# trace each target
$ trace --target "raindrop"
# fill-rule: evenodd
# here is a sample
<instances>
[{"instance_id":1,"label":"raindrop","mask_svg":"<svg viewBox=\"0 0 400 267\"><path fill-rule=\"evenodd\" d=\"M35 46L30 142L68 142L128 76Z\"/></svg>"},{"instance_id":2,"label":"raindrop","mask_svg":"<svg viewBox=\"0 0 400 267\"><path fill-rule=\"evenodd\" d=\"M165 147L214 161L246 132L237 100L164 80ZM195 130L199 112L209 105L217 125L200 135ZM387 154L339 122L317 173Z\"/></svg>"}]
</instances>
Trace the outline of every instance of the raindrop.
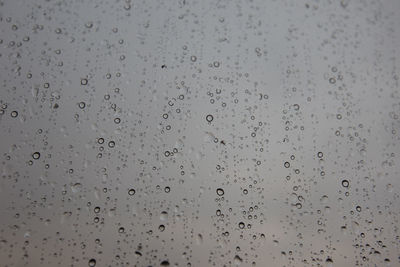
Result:
<instances>
[{"instance_id":1,"label":"raindrop","mask_svg":"<svg viewBox=\"0 0 400 267\"><path fill-rule=\"evenodd\" d=\"M136 192L135 189L129 189L128 194L131 196L133 196L135 193Z\"/></svg>"},{"instance_id":2,"label":"raindrop","mask_svg":"<svg viewBox=\"0 0 400 267\"><path fill-rule=\"evenodd\" d=\"M75 193L79 192L82 187L82 184L80 183L76 183L71 186L71 190L74 194Z\"/></svg>"},{"instance_id":3,"label":"raindrop","mask_svg":"<svg viewBox=\"0 0 400 267\"><path fill-rule=\"evenodd\" d=\"M18 112L16 111L12 111L11 113L11 117L16 118L18 116Z\"/></svg>"},{"instance_id":4,"label":"raindrop","mask_svg":"<svg viewBox=\"0 0 400 267\"><path fill-rule=\"evenodd\" d=\"M285 162L284 165L285 168L289 168L290 167L290 163L289 162Z\"/></svg>"},{"instance_id":5,"label":"raindrop","mask_svg":"<svg viewBox=\"0 0 400 267\"><path fill-rule=\"evenodd\" d=\"M239 265L243 262L242 258L241 258L237 255L235 255L234 260L234 264L238 266Z\"/></svg>"},{"instance_id":6,"label":"raindrop","mask_svg":"<svg viewBox=\"0 0 400 267\"><path fill-rule=\"evenodd\" d=\"M36 160L40 158L40 153L39 152L35 152L32 154L32 158Z\"/></svg>"},{"instance_id":7,"label":"raindrop","mask_svg":"<svg viewBox=\"0 0 400 267\"><path fill-rule=\"evenodd\" d=\"M108 145L110 148L114 148L115 146L115 142L113 141L109 141Z\"/></svg>"},{"instance_id":8,"label":"raindrop","mask_svg":"<svg viewBox=\"0 0 400 267\"><path fill-rule=\"evenodd\" d=\"M223 196L224 194L224 190L222 188L218 188L216 191L217 195L219 196Z\"/></svg>"},{"instance_id":9,"label":"raindrop","mask_svg":"<svg viewBox=\"0 0 400 267\"><path fill-rule=\"evenodd\" d=\"M166 221L168 218L168 213L166 211L162 211L160 216L160 220L162 221Z\"/></svg>"}]
</instances>

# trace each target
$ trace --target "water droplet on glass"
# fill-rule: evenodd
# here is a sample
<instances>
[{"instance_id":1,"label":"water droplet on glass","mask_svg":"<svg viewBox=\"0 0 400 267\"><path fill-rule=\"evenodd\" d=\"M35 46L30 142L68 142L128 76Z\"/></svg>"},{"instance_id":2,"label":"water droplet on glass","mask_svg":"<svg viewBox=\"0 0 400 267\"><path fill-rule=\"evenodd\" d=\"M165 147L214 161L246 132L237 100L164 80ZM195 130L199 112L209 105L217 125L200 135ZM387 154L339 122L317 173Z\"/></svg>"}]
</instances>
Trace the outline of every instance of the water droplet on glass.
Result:
<instances>
[{"instance_id":1,"label":"water droplet on glass","mask_svg":"<svg viewBox=\"0 0 400 267\"><path fill-rule=\"evenodd\" d=\"M12 111L11 113L11 117L16 118L18 116L18 112L16 111Z\"/></svg>"},{"instance_id":2,"label":"water droplet on glass","mask_svg":"<svg viewBox=\"0 0 400 267\"><path fill-rule=\"evenodd\" d=\"M135 193L136 192L135 189L129 189L128 194L131 196L133 196Z\"/></svg>"},{"instance_id":3,"label":"water droplet on glass","mask_svg":"<svg viewBox=\"0 0 400 267\"><path fill-rule=\"evenodd\" d=\"M32 154L32 158L36 160L40 158L40 153L39 152L35 152Z\"/></svg>"},{"instance_id":4,"label":"water droplet on glass","mask_svg":"<svg viewBox=\"0 0 400 267\"><path fill-rule=\"evenodd\" d=\"M345 179L344 180L343 179L341 183L342 185L342 186L346 188L349 187L349 181Z\"/></svg>"},{"instance_id":5,"label":"water droplet on glass","mask_svg":"<svg viewBox=\"0 0 400 267\"><path fill-rule=\"evenodd\" d=\"M213 116L209 114L209 115L206 116L206 121L210 123L211 122L213 121Z\"/></svg>"},{"instance_id":6,"label":"water droplet on glass","mask_svg":"<svg viewBox=\"0 0 400 267\"><path fill-rule=\"evenodd\" d=\"M216 191L217 195L219 196L223 196L224 194L224 190L222 188L218 188Z\"/></svg>"},{"instance_id":7,"label":"water droplet on glass","mask_svg":"<svg viewBox=\"0 0 400 267\"><path fill-rule=\"evenodd\" d=\"M90 259L88 263L88 266L92 267L96 266L96 260L94 259Z\"/></svg>"}]
</instances>

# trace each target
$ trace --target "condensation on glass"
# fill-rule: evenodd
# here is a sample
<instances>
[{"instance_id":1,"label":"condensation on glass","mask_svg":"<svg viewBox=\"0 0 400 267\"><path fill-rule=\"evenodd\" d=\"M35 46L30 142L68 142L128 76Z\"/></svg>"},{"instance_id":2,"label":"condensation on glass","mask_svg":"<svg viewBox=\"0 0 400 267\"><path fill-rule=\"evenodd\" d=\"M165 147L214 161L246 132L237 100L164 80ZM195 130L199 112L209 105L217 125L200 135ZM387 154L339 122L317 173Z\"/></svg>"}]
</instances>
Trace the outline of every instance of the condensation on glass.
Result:
<instances>
[{"instance_id":1,"label":"condensation on glass","mask_svg":"<svg viewBox=\"0 0 400 267\"><path fill-rule=\"evenodd\" d=\"M314 0L256 0L242 1L176 0L172 1L90 0L0 0L0 262L1 266L351 266L400 266L399 212L400 160L400 18L400 0L355 0L330 1Z\"/></svg>"}]
</instances>

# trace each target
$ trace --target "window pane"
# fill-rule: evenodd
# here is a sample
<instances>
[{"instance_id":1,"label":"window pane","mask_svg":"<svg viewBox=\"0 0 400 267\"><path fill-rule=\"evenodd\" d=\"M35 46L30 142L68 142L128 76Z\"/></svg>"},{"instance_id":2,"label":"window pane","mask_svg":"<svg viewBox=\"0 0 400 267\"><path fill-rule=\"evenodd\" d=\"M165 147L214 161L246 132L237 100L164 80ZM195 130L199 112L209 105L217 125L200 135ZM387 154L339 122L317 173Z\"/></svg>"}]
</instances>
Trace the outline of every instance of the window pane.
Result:
<instances>
[{"instance_id":1,"label":"window pane","mask_svg":"<svg viewBox=\"0 0 400 267\"><path fill-rule=\"evenodd\" d=\"M399 234L400 116L399 60L400 54L400 1L345 0L337 1L307 0L269 0L229 1L189 0L167 1L153 0L139 1L123 0L101 1L0 0L0 150L1 154L0 207L0 261L2 266L384 266L400 266Z\"/></svg>"}]
</instances>

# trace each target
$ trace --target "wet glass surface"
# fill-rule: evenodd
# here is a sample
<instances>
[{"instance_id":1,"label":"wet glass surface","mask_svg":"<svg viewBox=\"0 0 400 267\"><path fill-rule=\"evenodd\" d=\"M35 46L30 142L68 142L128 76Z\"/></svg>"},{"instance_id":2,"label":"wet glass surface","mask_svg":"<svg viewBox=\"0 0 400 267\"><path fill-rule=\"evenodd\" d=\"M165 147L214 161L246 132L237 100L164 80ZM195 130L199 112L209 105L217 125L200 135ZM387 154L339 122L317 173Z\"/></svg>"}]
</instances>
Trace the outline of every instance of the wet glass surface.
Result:
<instances>
[{"instance_id":1,"label":"wet glass surface","mask_svg":"<svg viewBox=\"0 0 400 267\"><path fill-rule=\"evenodd\" d=\"M288 1L212 1L204 0L154 1L98 1L0 0L0 173L0 266L400 266L399 214L400 100L399 76L400 54L400 0Z\"/></svg>"}]
</instances>

